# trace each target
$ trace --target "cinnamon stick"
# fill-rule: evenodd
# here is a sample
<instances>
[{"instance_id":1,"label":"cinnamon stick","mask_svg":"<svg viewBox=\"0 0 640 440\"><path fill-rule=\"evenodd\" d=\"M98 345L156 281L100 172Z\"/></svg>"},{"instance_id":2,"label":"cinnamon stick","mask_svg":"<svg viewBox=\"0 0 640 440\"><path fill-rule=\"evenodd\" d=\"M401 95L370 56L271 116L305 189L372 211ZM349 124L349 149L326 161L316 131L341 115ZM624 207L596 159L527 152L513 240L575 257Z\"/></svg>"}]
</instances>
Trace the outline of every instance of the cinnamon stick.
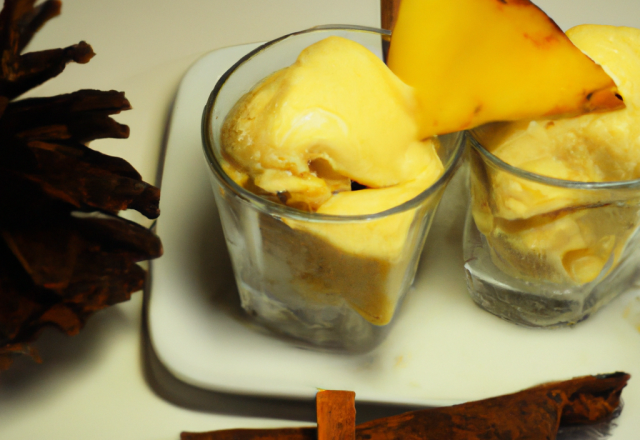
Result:
<instances>
[{"instance_id":1,"label":"cinnamon stick","mask_svg":"<svg viewBox=\"0 0 640 440\"><path fill-rule=\"evenodd\" d=\"M317 428L317 436L318 440L355 440L355 392L351 391L344 391L322 390L316 394Z\"/></svg>"},{"instance_id":2,"label":"cinnamon stick","mask_svg":"<svg viewBox=\"0 0 640 440\"><path fill-rule=\"evenodd\" d=\"M438 439L463 440L499 439L504 440L555 439L560 426L569 426L577 424L594 424L606 420L613 415L620 403L620 394L630 376L624 373L615 373L609 375L589 376L562 382L546 384L513 394L447 407L427 409L375 420L357 426L357 439L378 440L434 440Z\"/></svg>"},{"instance_id":3,"label":"cinnamon stick","mask_svg":"<svg viewBox=\"0 0 640 440\"><path fill-rule=\"evenodd\" d=\"M381 25L382 29L389 30L393 30L396 21L401 0L381 0Z\"/></svg>"},{"instance_id":4,"label":"cinnamon stick","mask_svg":"<svg viewBox=\"0 0 640 440\"><path fill-rule=\"evenodd\" d=\"M545 384L512 394L447 407L429 408L371 421L356 426L355 440L441 440L479 440L490 439L513 440L555 439L559 428L580 425L591 425L612 420L617 414L620 407L620 395L630 377L627 373L618 372L612 374L581 377L566 381ZM215 431L204 433L182 433L181 440L304 440L320 438L319 428L287 428L283 429L248 429Z\"/></svg>"}]
</instances>

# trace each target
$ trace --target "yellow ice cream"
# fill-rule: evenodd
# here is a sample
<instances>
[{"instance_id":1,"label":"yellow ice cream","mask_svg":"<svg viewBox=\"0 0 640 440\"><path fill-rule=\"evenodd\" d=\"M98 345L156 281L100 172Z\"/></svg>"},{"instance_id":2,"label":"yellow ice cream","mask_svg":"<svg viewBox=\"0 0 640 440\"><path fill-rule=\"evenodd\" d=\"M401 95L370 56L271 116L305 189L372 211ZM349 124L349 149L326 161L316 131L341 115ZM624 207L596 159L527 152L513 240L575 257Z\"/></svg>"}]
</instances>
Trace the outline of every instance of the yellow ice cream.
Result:
<instances>
[{"instance_id":1,"label":"yellow ice cream","mask_svg":"<svg viewBox=\"0 0 640 440\"><path fill-rule=\"evenodd\" d=\"M442 166L435 151L433 140L420 141L416 119L417 103L413 90L400 81L373 53L355 42L339 37L330 37L304 49L294 64L271 75L238 102L228 117L223 129L224 154L230 168L229 173L245 186L269 194L278 195L290 206L316 211L336 193L350 191L352 180L369 188L386 188L420 179L424 189L442 173ZM370 209L366 213L378 212L391 206L383 203ZM350 212L331 212L338 214L350 214ZM400 203L395 199L391 207Z\"/></svg>"},{"instance_id":2,"label":"yellow ice cream","mask_svg":"<svg viewBox=\"0 0 640 440\"><path fill-rule=\"evenodd\" d=\"M474 218L478 227L491 243L495 254L494 262L505 271L522 278L543 278L556 282L586 283L615 267L629 236L638 226L638 208L630 195L615 194L607 190L591 191L561 188L518 179L504 172L489 172L484 183L480 177L473 183L474 203ZM566 119L495 124L479 128L475 133L488 150L507 163L534 173L564 180L591 182L625 181L640 178L640 29L595 25L582 25L569 30L567 34L574 44L604 68L616 83L626 105L624 109Z\"/></svg>"},{"instance_id":3,"label":"yellow ice cream","mask_svg":"<svg viewBox=\"0 0 640 440\"><path fill-rule=\"evenodd\" d=\"M413 89L398 79L379 58L364 47L350 40L333 36L312 45L303 50L294 64L267 77L241 99L229 113L222 128L223 168L238 184L259 195L301 210L342 216L380 213L410 200L432 185L443 174L443 166L437 154L438 142L436 138L420 139L417 119L418 105ZM387 324L394 313L406 269L412 258L405 250L408 240L420 240L410 235L416 212L412 210L370 221L348 224L318 223L282 218L287 227L264 222L262 235L273 234L273 252L288 261L293 283L301 286L298 290L307 300L330 304L342 299L373 324ZM314 249L308 262L298 255L300 246ZM372 281L354 285L353 279Z\"/></svg>"}]
</instances>

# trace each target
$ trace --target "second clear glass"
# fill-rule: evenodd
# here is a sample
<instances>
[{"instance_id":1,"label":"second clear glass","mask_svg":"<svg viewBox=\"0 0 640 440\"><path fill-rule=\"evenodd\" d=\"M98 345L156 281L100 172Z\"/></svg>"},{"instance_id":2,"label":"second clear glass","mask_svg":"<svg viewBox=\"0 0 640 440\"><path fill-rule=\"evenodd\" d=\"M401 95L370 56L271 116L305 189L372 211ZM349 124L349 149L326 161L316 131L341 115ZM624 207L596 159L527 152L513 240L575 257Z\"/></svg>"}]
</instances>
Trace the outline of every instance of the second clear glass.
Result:
<instances>
[{"instance_id":1,"label":"second clear glass","mask_svg":"<svg viewBox=\"0 0 640 440\"><path fill-rule=\"evenodd\" d=\"M469 181L471 200L466 219L464 242L465 266L469 291L475 302L495 315L522 325L539 327L571 325L585 319L636 282L640 275L640 180L621 182L580 182L560 180L531 173L509 165L487 151L473 135L469 135ZM526 216L512 215L517 211L526 211Z\"/></svg>"}]
</instances>

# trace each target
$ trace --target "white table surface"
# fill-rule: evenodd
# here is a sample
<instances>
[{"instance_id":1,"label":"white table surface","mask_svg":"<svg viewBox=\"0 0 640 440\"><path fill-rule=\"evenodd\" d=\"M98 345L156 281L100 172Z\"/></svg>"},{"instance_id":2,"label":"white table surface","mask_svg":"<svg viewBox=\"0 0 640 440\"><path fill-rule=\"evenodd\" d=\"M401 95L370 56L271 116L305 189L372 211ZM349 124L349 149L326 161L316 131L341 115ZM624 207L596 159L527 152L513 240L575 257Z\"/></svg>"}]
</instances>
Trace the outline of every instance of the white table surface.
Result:
<instances>
[{"instance_id":1,"label":"white table surface","mask_svg":"<svg viewBox=\"0 0 640 440\"><path fill-rule=\"evenodd\" d=\"M179 382L163 369L149 349L144 328L143 295L140 291L128 302L97 313L78 336L69 338L54 331L46 331L36 345L45 363L36 364L28 359L18 359L9 371L0 374L0 439L59 439L178 440L180 431L201 431L241 427L292 426L314 422L314 409L311 403L243 397L199 390ZM271 39L283 34L320 24L339 23L379 26L379 0L109 0L64 0L62 15L49 22L37 35L28 50L37 50L67 46L84 40L91 44L97 55L88 65L69 65L64 73L34 91L30 95L46 96L86 88L123 90L134 107L116 118L132 127L129 140L105 140L94 143L93 147L109 154L124 157L136 167L147 181L154 182L171 103L180 80L191 64L206 52L223 47ZM563 28L586 22L640 27L640 0L537 0L538 4ZM360 413L369 418L399 410L366 406Z\"/></svg>"}]
</instances>

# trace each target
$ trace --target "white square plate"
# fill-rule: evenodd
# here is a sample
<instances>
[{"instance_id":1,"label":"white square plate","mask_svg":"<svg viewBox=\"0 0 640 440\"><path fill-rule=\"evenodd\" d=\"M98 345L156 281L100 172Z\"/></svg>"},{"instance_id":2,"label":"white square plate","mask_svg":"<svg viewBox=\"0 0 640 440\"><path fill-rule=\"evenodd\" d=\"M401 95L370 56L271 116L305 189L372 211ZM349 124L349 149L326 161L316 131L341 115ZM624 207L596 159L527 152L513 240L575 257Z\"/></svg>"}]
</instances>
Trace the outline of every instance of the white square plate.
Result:
<instances>
[{"instance_id":1,"label":"white square plate","mask_svg":"<svg viewBox=\"0 0 640 440\"><path fill-rule=\"evenodd\" d=\"M355 390L359 401L435 405L478 399L513 392L547 381L566 379L583 375L623 371L635 376L623 394L625 408L612 438L631 439L640 429L640 398L640 334L633 321L623 317L626 308L639 299L637 290L625 294L591 318L573 328L552 330L526 329L503 321L476 307L466 292L461 246L461 233L466 200L460 172L448 190L434 222L413 288L406 299L388 339L373 352L358 356L330 354L302 349L257 330L241 316L231 268L209 182L200 137L201 114L210 93L221 74L257 44L225 48L210 53L193 65L181 83L171 117L162 185L161 211L158 229L166 254L152 264L152 285L149 306L149 331L153 347L162 363L178 378L197 387L233 393L311 399L318 388Z\"/></svg>"}]
</instances>

